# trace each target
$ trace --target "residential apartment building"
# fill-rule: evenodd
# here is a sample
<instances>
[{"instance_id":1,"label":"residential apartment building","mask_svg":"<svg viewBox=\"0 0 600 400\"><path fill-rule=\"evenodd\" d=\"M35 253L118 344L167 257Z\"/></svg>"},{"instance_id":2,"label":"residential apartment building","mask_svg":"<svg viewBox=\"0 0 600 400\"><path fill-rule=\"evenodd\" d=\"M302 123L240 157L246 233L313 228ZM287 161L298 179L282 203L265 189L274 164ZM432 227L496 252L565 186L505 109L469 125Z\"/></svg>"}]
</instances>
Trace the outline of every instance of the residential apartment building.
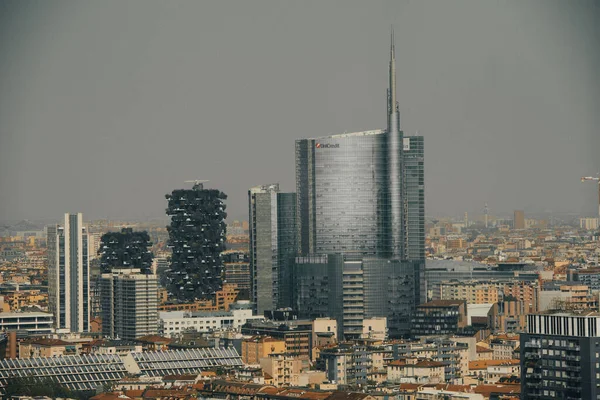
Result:
<instances>
[{"instance_id":1,"label":"residential apartment building","mask_svg":"<svg viewBox=\"0 0 600 400\"><path fill-rule=\"evenodd\" d=\"M281 339L277 339L267 336L252 336L254 337L244 339L241 346L242 352L242 361L248 365L255 365L259 364L261 359L266 358L273 354L281 354L286 353L286 346L285 341Z\"/></svg>"},{"instance_id":2,"label":"residential apartment building","mask_svg":"<svg viewBox=\"0 0 600 400\"><path fill-rule=\"evenodd\" d=\"M102 274L100 281L102 319L102 332L105 337L133 340L139 337L158 333L158 280L156 275L143 273L138 269L114 269L109 273Z\"/></svg>"},{"instance_id":3,"label":"residential apartment building","mask_svg":"<svg viewBox=\"0 0 600 400\"><path fill-rule=\"evenodd\" d=\"M520 340L521 380L521 392L524 399L534 399L548 400L560 398L565 399L597 399L600 395L600 390L597 384L600 379L600 316L595 312L587 312L573 313L558 312L556 313L533 314L527 317L527 332L522 334Z\"/></svg>"},{"instance_id":4,"label":"residential apartment building","mask_svg":"<svg viewBox=\"0 0 600 400\"><path fill-rule=\"evenodd\" d=\"M88 235L86 229L83 225L83 218L82 213L76 214L65 214L63 226L56 225L47 227L48 269L48 293L49 311L53 314L56 328L63 329L73 332L87 332L90 328L90 272L88 254Z\"/></svg>"}]
</instances>

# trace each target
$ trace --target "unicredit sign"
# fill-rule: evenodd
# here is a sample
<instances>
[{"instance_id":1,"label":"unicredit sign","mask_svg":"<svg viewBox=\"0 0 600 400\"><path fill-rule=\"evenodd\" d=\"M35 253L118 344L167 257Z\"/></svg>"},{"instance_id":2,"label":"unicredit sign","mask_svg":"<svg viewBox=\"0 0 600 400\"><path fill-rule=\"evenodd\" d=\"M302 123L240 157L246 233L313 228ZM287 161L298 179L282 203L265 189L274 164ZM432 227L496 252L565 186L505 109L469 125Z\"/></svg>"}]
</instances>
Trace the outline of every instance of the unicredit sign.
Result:
<instances>
[{"instance_id":1,"label":"unicredit sign","mask_svg":"<svg viewBox=\"0 0 600 400\"><path fill-rule=\"evenodd\" d=\"M318 143L316 143L315 147L318 149L323 148L338 148L340 147L339 143L333 144L324 143L326 144Z\"/></svg>"}]
</instances>

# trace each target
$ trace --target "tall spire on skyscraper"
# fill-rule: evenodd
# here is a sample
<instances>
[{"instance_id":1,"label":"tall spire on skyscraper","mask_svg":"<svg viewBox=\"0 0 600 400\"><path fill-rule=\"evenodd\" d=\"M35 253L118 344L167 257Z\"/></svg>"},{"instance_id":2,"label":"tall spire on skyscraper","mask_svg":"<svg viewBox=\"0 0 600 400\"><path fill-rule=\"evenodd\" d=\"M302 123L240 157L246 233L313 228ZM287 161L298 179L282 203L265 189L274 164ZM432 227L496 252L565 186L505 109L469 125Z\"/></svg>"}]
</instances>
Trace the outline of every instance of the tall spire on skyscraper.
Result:
<instances>
[{"instance_id":1,"label":"tall spire on skyscraper","mask_svg":"<svg viewBox=\"0 0 600 400\"><path fill-rule=\"evenodd\" d=\"M394 32L393 25L391 28L390 59L389 66L389 99L388 112L390 115L396 113L396 74L395 53Z\"/></svg>"}]
</instances>

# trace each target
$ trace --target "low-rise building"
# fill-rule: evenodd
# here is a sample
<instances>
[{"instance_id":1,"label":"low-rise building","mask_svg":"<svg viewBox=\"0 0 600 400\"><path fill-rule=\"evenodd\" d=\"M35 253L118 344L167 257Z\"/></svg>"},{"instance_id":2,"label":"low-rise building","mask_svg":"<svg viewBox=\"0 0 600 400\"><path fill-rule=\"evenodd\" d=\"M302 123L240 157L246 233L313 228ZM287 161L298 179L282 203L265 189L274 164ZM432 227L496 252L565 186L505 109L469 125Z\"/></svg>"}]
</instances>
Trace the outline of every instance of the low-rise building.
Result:
<instances>
[{"instance_id":1,"label":"low-rise building","mask_svg":"<svg viewBox=\"0 0 600 400\"><path fill-rule=\"evenodd\" d=\"M54 319L52 314L43 312L4 312L0 314L0 331L26 331L32 334L48 334L53 332Z\"/></svg>"},{"instance_id":2,"label":"low-rise building","mask_svg":"<svg viewBox=\"0 0 600 400\"><path fill-rule=\"evenodd\" d=\"M249 321L263 321L263 317L252 315L252 310L249 308L241 308L237 309L232 306L230 311L199 311L195 312L189 311L165 311L159 312L159 318L160 330L163 335L167 337L172 337L177 336L186 331L208 332L220 330L238 330Z\"/></svg>"}]
</instances>

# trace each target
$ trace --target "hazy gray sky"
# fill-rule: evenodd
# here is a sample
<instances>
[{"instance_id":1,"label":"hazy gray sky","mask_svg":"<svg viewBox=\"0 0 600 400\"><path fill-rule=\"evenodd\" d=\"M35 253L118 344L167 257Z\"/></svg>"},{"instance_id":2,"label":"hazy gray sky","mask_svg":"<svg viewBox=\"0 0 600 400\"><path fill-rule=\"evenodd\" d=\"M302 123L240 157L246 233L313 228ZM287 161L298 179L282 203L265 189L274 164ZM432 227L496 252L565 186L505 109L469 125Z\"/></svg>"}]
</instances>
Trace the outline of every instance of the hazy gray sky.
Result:
<instances>
[{"instance_id":1,"label":"hazy gray sky","mask_svg":"<svg viewBox=\"0 0 600 400\"><path fill-rule=\"evenodd\" d=\"M247 218L247 188L279 180L284 190L294 190L294 139L386 127L385 97L390 23L395 26L401 120L404 133L418 132L426 137L426 212L432 215L480 211L487 200L492 213L514 209L568 211L595 214L597 197L593 183L581 184L578 177L600 171L600 3L591 1L348 1L162 1L140 0L88 1L0 1L0 219L57 218L63 213L81 211L87 217L136 218L164 216L166 192L185 186L184 180L201 178L227 193L230 218Z\"/></svg>"}]
</instances>

